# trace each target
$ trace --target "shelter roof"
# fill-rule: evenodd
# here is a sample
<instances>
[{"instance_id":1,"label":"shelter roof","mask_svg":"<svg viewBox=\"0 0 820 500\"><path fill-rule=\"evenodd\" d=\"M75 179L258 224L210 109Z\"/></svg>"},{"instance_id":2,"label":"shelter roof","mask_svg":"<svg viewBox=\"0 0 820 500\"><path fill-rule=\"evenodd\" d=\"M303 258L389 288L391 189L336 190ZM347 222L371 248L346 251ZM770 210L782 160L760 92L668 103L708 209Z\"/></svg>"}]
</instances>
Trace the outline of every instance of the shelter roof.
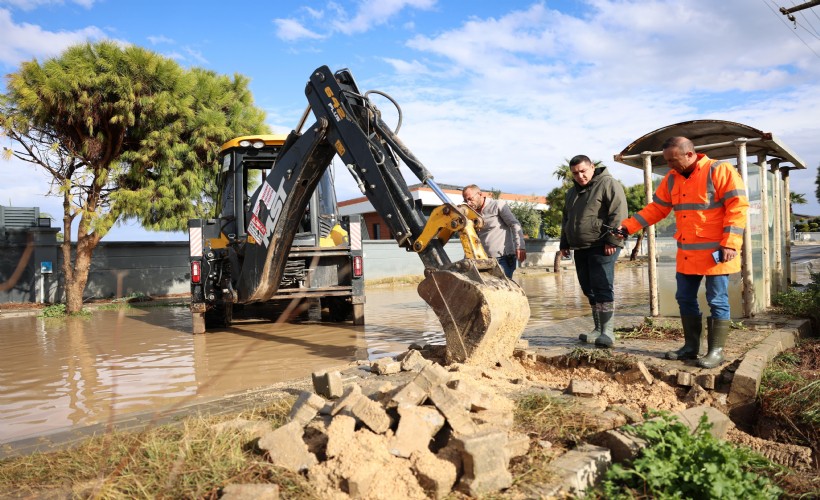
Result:
<instances>
[{"instance_id":1,"label":"shelter roof","mask_svg":"<svg viewBox=\"0 0 820 500\"><path fill-rule=\"evenodd\" d=\"M720 120L692 120L659 128L635 140L614 157L615 161L643 169L643 161L640 155L644 152L652 152L652 168L668 169L662 156L662 144L668 137L683 136L693 141L697 150L705 153L712 159L737 159L738 149L732 142L742 137L749 140L746 147L748 157L766 154L767 161L779 159L797 169L806 169L805 163L784 144L771 134L740 123Z\"/></svg>"}]
</instances>

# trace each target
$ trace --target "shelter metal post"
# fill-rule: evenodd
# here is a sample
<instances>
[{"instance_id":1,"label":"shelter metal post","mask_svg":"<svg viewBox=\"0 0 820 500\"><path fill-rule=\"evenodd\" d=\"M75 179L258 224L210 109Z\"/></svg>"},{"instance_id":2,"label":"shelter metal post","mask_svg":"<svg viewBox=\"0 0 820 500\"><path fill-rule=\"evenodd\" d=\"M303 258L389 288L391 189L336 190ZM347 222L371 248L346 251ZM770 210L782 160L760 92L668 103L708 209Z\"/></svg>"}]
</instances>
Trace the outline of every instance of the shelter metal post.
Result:
<instances>
[{"instance_id":1,"label":"shelter metal post","mask_svg":"<svg viewBox=\"0 0 820 500\"><path fill-rule=\"evenodd\" d=\"M761 192L761 210L762 226L761 230L762 242L762 262L763 284L762 296L764 306L768 308L771 304L771 290L770 235L768 225L769 218L768 185L768 174L767 169L766 154L760 154L758 158Z\"/></svg>"},{"instance_id":2,"label":"shelter metal post","mask_svg":"<svg viewBox=\"0 0 820 500\"><path fill-rule=\"evenodd\" d=\"M741 270L743 283L743 289L742 293L743 301L743 317L749 317L753 316L755 292L753 278L752 242L751 239L750 222L751 216L747 210L746 227L743 234L743 241ZM744 138L739 138L733 141L738 151L737 153L738 163L743 181L747 189L747 195L750 195L749 190L748 165L747 163L746 144L747 140Z\"/></svg>"},{"instance_id":3,"label":"shelter metal post","mask_svg":"<svg viewBox=\"0 0 820 500\"><path fill-rule=\"evenodd\" d=\"M792 243L791 238L792 233L791 214L790 189L790 167L784 167L780 169L783 180L783 190L782 194L783 200L784 220L787 224L785 249L784 262L784 268L786 279L788 285L792 284L791 263L791 247Z\"/></svg>"},{"instance_id":4,"label":"shelter metal post","mask_svg":"<svg viewBox=\"0 0 820 500\"><path fill-rule=\"evenodd\" d=\"M773 199L774 227L773 231L774 261L774 273L775 277L774 284L774 293L779 293L785 290L783 280L784 275L783 268L783 254L782 250L783 242L783 236L782 232L783 228L782 218L783 214L781 195L781 187L782 181L778 176L780 159L775 158L770 161L770 170L773 175Z\"/></svg>"},{"instance_id":5,"label":"shelter metal post","mask_svg":"<svg viewBox=\"0 0 820 500\"><path fill-rule=\"evenodd\" d=\"M647 227L647 242L648 252L650 305L651 317L659 316L658 286L657 275L657 256L655 236L655 227L654 224ZM642 152L641 157L643 162L644 174L645 194L647 203L651 200L654 192L652 184L652 152Z\"/></svg>"}]
</instances>

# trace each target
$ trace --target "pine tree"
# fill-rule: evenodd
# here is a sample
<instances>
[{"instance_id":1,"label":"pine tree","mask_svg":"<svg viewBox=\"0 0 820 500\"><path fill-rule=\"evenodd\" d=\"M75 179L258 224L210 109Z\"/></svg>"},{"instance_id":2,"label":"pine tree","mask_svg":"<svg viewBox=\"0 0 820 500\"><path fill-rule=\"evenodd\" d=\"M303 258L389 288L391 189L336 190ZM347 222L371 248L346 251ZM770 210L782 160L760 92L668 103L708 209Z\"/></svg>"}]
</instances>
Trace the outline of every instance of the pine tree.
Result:
<instances>
[{"instance_id":1,"label":"pine tree","mask_svg":"<svg viewBox=\"0 0 820 500\"><path fill-rule=\"evenodd\" d=\"M35 60L23 63L17 72L8 75L7 93L0 96L0 127L17 145L7 154L45 169L53 178L51 193L63 197L64 240L62 247L67 313L79 312L94 249L116 222L132 217L148 229L183 230L188 219L208 213L216 188L218 146L234 136L266 132L263 111L254 106L247 79L239 75L228 77L201 69L184 69L173 60L136 46L122 47L110 41L72 46L57 57L39 63ZM72 233L72 221L79 219L76 237ZM77 248L72 255L71 245L74 240Z\"/></svg>"}]
</instances>

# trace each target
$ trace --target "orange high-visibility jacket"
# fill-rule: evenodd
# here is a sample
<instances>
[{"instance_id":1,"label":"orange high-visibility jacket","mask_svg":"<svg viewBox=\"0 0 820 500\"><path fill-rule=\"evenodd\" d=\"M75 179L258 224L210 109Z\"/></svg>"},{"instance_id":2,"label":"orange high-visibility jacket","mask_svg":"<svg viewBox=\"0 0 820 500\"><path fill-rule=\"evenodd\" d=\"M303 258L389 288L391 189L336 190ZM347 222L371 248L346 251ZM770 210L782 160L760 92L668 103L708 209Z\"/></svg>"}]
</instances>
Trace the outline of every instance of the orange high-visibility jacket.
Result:
<instances>
[{"instance_id":1,"label":"orange high-visibility jacket","mask_svg":"<svg viewBox=\"0 0 820 500\"><path fill-rule=\"evenodd\" d=\"M729 262L716 263L712 254L722 246L737 250L741 248L749 203L745 187L737 169L729 163L713 160L702 154L698 154L695 168L687 178L672 170L664 177L654 194L653 201L632 217L621 222L630 234L664 219L674 208L677 230L673 237L677 240L676 270L680 273L695 275L719 275L739 272L741 265L740 255Z\"/></svg>"}]
</instances>

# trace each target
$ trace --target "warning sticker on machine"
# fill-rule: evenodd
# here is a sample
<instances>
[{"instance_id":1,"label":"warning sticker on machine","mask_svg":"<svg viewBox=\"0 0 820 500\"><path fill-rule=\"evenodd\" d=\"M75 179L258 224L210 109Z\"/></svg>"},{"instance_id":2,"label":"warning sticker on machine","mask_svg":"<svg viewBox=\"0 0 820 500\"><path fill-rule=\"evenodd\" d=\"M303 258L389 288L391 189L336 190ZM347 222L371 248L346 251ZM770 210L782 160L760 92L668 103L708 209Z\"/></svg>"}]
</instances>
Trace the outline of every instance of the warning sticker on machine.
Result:
<instances>
[{"instance_id":1,"label":"warning sticker on machine","mask_svg":"<svg viewBox=\"0 0 820 500\"><path fill-rule=\"evenodd\" d=\"M260 202L264 204L265 207L270 208L273 197L275 192L270 184L266 180L263 184L252 211L255 217L259 214Z\"/></svg>"},{"instance_id":2,"label":"warning sticker on machine","mask_svg":"<svg viewBox=\"0 0 820 500\"><path fill-rule=\"evenodd\" d=\"M265 226L259 218L255 215L253 215L248 226L248 233L258 242L267 242L266 236L267 230Z\"/></svg>"},{"instance_id":3,"label":"warning sticker on machine","mask_svg":"<svg viewBox=\"0 0 820 500\"><path fill-rule=\"evenodd\" d=\"M267 182L265 182L262 187L259 197L260 200L265 203L265 206L269 208L271 207L271 202L274 195L274 191L271 185Z\"/></svg>"}]
</instances>

